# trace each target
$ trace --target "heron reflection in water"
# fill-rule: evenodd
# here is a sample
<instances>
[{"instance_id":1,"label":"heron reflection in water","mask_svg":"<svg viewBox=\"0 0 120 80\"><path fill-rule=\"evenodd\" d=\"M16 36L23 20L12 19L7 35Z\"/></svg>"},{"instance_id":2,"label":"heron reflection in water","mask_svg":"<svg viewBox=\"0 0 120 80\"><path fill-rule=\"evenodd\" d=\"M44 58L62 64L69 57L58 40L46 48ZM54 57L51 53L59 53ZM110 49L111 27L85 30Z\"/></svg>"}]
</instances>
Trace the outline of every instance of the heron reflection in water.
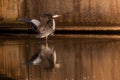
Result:
<instances>
[{"instance_id":1,"label":"heron reflection in water","mask_svg":"<svg viewBox=\"0 0 120 80\"><path fill-rule=\"evenodd\" d=\"M41 16L40 20L34 19L32 19L20 18L17 20L24 21L31 24L35 32L37 32L39 35L36 37L44 38L45 36L46 40L46 42L49 35L53 35L55 31L55 20L54 19L61 16L61 15L54 14L56 15L48 14L44 14L44 16ZM47 18L47 19L46 20L46 18Z\"/></svg>"},{"instance_id":2,"label":"heron reflection in water","mask_svg":"<svg viewBox=\"0 0 120 80\"><path fill-rule=\"evenodd\" d=\"M26 64L31 65L40 65L45 69L53 69L54 67L59 68L60 66L60 64L57 64L56 61L57 57L56 56L56 52L54 48L51 48L47 46L41 45L40 49L29 59L31 60L28 60Z\"/></svg>"}]
</instances>

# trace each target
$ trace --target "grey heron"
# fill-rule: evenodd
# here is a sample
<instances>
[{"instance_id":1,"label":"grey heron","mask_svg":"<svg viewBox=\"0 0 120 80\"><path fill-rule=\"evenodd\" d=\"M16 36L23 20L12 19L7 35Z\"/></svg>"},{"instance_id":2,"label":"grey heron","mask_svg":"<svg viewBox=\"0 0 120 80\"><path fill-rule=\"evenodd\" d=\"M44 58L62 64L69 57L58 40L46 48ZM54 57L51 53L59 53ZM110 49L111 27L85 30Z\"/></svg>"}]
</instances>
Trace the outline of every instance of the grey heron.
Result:
<instances>
[{"instance_id":1,"label":"grey heron","mask_svg":"<svg viewBox=\"0 0 120 80\"><path fill-rule=\"evenodd\" d=\"M46 42L49 35L53 35L55 30L55 20L54 19L61 16L61 15L57 15L57 14L53 15L52 14L44 14L44 17L41 18L41 20L37 20L37 19L18 18L18 20L25 21L25 22L30 23L32 24L32 26L35 32L37 32L38 33L38 36L37 37L44 38L45 37L46 38ZM44 20L44 18L46 18L47 17L47 20L46 19ZM44 22L43 22L44 21Z\"/></svg>"}]
</instances>

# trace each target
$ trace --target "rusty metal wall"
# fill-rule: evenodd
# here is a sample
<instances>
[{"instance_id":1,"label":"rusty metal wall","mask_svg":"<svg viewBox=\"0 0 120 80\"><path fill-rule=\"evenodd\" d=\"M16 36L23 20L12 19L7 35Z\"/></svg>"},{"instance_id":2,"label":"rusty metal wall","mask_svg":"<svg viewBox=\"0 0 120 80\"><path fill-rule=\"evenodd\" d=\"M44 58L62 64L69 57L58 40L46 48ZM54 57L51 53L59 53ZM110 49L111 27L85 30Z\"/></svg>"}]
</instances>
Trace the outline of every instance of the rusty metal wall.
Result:
<instances>
[{"instance_id":1,"label":"rusty metal wall","mask_svg":"<svg viewBox=\"0 0 120 80\"><path fill-rule=\"evenodd\" d=\"M46 13L54 13L61 14L62 16L61 18L57 19L57 23L59 23L59 25L116 25L120 24L120 1L118 0L0 0L0 8L1 14L0 12L0 17L6 20L14 20L18 17L26 17L39 18L40 15Z\"/></svg>"},{"instance_id":2,"label":"rusty metal wall","mask_svg":"<svg viewBox=\"0 0 120 80\"><path fill-rule=\"evenodd\" d=\"M24 15L24 10L25 12L24 7L24 0L0 0L0 18L3 20L11 20L9 21L14 20L16 20L16 18Z\"/></svg>"}]
</instances>

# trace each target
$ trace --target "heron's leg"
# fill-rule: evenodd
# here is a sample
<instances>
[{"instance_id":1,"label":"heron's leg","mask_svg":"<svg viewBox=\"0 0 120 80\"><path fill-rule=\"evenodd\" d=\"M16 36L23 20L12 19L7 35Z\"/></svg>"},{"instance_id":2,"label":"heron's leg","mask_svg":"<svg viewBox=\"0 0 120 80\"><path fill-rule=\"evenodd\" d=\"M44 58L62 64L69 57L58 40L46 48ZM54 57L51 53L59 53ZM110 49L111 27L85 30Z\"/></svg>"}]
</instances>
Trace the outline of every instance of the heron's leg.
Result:
<instances>
[{"instance_id":1,"label":"heron's leg","mask_svg":"<svg viewBox=\"0 0 120 80\"><path fill-rule=\"evenodd\" d=\"M46 35L46 48L48 48L48 40L47 42L48 37Z\"/></svg>"},{"instance_id":2,"label":"heron's leg","mask_svg":"<svg viewBox=\"0 0 120 80\"><path fill-rule=\"evenodd\" d=\"M48 39L46 35L46 42L47 44L47 39Z\"/></svg>"},{"instance_id":3,"label":"heron's leg","mask_svg":"<svg viewBox=\"0 0 120 80\"><path fill-rule=\"evenodd\" d=\"M56 64L56 59L57 59L56 55L56 51L55 50L53 54L54 58L54 64Z\"/></svg>"}]
</instances>

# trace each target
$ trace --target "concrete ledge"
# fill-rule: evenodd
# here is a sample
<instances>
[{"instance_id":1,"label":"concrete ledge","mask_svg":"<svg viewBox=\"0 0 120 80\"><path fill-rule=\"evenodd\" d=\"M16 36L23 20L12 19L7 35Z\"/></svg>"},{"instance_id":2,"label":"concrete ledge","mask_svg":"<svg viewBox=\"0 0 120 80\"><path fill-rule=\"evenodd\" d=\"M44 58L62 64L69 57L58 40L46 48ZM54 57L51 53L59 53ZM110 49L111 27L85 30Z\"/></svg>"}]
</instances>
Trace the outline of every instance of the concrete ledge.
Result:
<instances>
[{"instance_id":1,"label":"concrete ledge","mask_svg":"<svg viewBox=\"0 0 120 80\"><path fill-rule=\"evenodd\" d=\"M120 30L120 26L56 26L56 30L72 30L76 31L87 30L105 30L103 31L108 30ZM14 25L10 25L6 24L8 25L0 25L0 30L4 29L5 30L20 30L33 29L29 26L24 24Z\"/></svg>"},{"instance_id":2,"label":"concrete ledge","mask_svg":"<svg viewBox=\"0 0 120 80\"><path fill-rule=\"evenodd\" d=\"M56 30L77 30L75 31L82 30L120 30L120 26L60 26L62 27L58 26L57 25Z\"/></svg>"},{"instance_id":3,"label":"concrete ledge","mask_svg":"<svg viewBox=\"0 0 120 80\"><path fill-rule=\"evenodd\" d=\"M90 34L85 35L77 34L78 35L70 34L64 34L66 35L59 34L55 35L57 34L53 35L52 35L48 37L50 41L51 40L57 40L55 39L59 40L65 38L63 39L70 38L76 38L89 39L111 39L120 40L120 35L90 35L92 34L88 35ZM16 34L0 34L0 39L34 39L41 40L45 40L45 38L38 38L37 39L36 34L18 34L20 35Z\"/></svg>"}]
</instances>

